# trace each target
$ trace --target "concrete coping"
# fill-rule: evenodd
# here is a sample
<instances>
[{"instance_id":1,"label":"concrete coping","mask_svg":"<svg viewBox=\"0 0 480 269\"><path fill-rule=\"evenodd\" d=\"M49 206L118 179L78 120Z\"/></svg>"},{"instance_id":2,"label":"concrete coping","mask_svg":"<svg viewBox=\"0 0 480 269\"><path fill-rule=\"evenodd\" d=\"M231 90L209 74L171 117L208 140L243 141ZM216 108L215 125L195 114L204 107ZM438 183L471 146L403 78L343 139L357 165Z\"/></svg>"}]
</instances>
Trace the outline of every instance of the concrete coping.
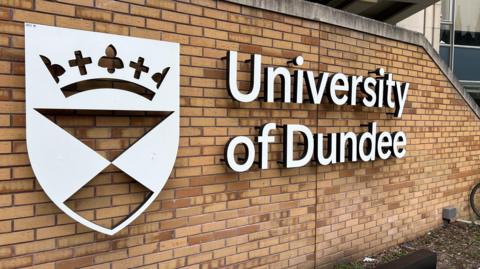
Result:
<instances>
[{"instance_id":1,"label":"concrete coping","mask_svg":"<svg viewBox=\"0 0 480 269\"><path fill-rule=\"evenodd\" d=\"M433 47L428 41L425 36L420 33L409 30L390 24L382 22L344 11L316 3L303 0L225 0L228 2L239 4L302 18L334 25L374 35L423 47L428 54L433 60L480 120L480 108L471 96L468 94L454 74Z\"/></svg>"}]
</instances>

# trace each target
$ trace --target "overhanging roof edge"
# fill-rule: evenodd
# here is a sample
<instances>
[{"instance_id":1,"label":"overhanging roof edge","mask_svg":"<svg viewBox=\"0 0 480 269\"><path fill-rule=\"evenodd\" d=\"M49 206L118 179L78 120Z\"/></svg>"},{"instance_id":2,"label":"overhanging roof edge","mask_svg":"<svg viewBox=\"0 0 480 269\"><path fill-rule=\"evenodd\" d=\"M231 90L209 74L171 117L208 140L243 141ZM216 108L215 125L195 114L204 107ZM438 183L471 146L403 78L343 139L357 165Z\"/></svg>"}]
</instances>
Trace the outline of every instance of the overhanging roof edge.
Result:
<instances>
[{"instance_id":1,"label":"overhanging roof edge","mask_svg":"<svg viewBox=\"0 0 480 269\"><path fill-rule=\"evenodd\" d=\"M392 16L386 19L385 22L390 23L397 23L402 20L420 11L421 10L426 8L434 4L440 0L425 0L415 4L407 8L398 12Z\"/></svg>"},{"instance_id":2,"label":"overhanging roof edge","mask_svg":"<svg viewBox=\"0 0 480 269\"><path fill-rule=\"evenodd\" d=\"M422 34L390 24L378 21L340 10L319 4L302 0L223 0L225 1L284 14L325 23L334 25L374 35L423 47L457 91L473 111L480 120L480 108L474 100L466 91L455 76L453 72L443 61L433 47Z\"/></svg>"}]
</instances>

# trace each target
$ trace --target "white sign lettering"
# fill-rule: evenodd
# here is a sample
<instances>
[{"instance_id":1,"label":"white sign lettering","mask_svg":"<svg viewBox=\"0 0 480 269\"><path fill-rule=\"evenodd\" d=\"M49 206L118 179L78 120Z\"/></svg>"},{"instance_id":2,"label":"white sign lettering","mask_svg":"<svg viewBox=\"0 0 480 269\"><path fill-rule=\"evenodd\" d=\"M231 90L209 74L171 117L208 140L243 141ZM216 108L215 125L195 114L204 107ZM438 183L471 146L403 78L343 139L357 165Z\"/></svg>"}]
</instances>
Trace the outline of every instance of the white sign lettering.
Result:
<instances>
[{"instance_id":1,"label":"white sign lettering","mask_svg":"<svg viewBox=\"0 0 480 269\"><path fill-rule=\"evenodd\" d=\"M271 103L279 101L286 103L303 103L304 88L306 88L309 102L313 104L321 104L325 96L332 103L336 105L357 105L357 91L364 93L360 104L367 107L392 108L394 117L401 117L405 107L410 83L403 83L393 80L393 75L380 68L372 72L377 76L348 76L342 73L331 74L327 72L320 73L315 77L315 71L298 69L294 71L292 76L287 67L276 67L266 66L264 70L265 79L264 84L263 101ZM283 161L278 161L288 168L301 167L306 165L313 160L320 165L334 164L349 161L373 161L378 158L384 160L393 156L397 158L403 158L406 153L405 147L407 138L404 132L378 132L376 122L368 123L368 131L360 134L351 132L324 134L313 134L307 126L295 124L283 125ZM255 163L259 164L260 169L268 169L269 144L275 143L275 137L269 134L276 128L276 123L267 123L260 128L259 136L255 139L259 145L258 162L255 162L255 147L252 141L247 136L239 136L232 139L227 143L225 153L225 161L232 170L239 172L247 171ZM259 99L261 83L261 62L262 56L255 54L250 57L251 70L250 75L250 90L246 92L239 89L237 85L237 52L229 51L226 58L228 67L227 78L227 89L231 97L240 102L251 102ZM300 135L302 142L299 156L295 156L295 135ZM245 158L236 158L235 150L240 143L244 145ZM297 68L304 64L303 56L298 56L290 62ZM275 96L275 80L278 76L280 80L280 96ZM323 146L326 138L327 147Z\"/></svg>"}]
</instances>

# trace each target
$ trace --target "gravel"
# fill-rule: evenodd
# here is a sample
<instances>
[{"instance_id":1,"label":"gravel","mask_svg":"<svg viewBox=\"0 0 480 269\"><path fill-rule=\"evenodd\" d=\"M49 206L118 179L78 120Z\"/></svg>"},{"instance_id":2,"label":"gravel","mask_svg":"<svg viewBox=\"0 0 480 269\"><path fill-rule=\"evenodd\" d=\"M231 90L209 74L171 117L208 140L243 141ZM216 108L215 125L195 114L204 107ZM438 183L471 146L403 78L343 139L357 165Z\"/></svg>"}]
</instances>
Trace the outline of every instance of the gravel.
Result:
<instances>
[{"instance_id":1,"label":"gravel","mask_svg":"<svg viewBox=\"0 0 480 269\"><path fill-rule=\"evenodd\" d=\"M334 267L340 269L376 268L376 265L389 262L414 251L422 249L429 249L437 254L437 269L480 269L480 225L468 224L460 222L455 222L444 227L438 228L416 239L388 249L373 256L366 257L354 262L346 264L340 264ZM375 261L366 261L374 258Z\"/></svg>"}]
</instances>

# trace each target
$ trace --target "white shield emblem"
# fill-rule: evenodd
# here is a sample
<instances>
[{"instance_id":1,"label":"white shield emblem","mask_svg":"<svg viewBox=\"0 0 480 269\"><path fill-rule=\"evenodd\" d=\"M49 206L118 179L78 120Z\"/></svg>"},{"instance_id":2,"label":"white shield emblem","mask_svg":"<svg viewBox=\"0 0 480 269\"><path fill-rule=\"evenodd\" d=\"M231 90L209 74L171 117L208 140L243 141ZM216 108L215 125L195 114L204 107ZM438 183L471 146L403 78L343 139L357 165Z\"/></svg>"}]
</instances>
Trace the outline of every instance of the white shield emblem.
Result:
<instances>
[{"instance_id":1,"label":"white shield emblem","mask_svg":"<svg viewBox=\"0 0 480 269\"><path fill-rule=\"evenodd\" d=\"M28 153L33 171L44 191L57 206L75 220L92 229L110 235L114 234L126 226L142 213L156 198L167 181L175 162L179 140L179 45L175 43L120 36L31 24L25 24L26 97L26 125ZM109 111L153 113L166 113L164 119L112 161L108 160L91 148L54 123L41 112L46 111ZM151 193L136 211L132 212L124 221L110 229L98 225L86 219L65 205L65 201L106 168L112 164L147 188ZM98 87L88 88L77 92L66 94L67 89L85 82L90 82ZM105 84L94 84L97 80L113 82L111 87L98 86ZM133 90L133 88L143 90L139 93ZM114 85L124 85L118 88Z\"/></svg>"}]
</instances>

